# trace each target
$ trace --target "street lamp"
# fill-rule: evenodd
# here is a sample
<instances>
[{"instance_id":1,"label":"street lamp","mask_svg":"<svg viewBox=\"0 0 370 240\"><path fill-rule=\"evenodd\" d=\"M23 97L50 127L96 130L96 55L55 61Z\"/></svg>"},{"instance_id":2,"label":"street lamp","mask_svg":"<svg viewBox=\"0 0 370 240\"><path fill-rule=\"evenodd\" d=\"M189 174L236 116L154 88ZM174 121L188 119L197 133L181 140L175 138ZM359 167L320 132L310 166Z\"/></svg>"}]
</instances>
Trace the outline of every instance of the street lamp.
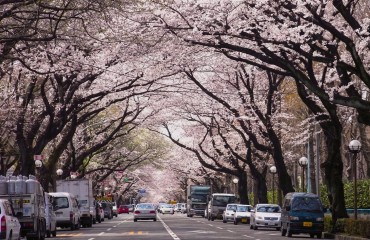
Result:
<instances>
[{"instance_id":1,"label":"street lamp","mask_svg":"<svg viewBox=\"0 0 370 240\"><path fill-rule=\"evenodd\" d=\"M35 174L37 179L40 180L40 172L42 165L43 165L41 160L37 159L39 160L35 160Z\"/></svg>"},{"instance_id":2,"label":"street lamp","mask_svg":"<svg viewBox=\"0 0 370 240\"><path fill-rule=\"evenodd\" d=\"M275 196L274 191L275 193L274 180L275 182L274 178L275 174L276 174L277 170L275 166L271 166L270 168L270 172L271 172L273 176L272 185L272 203L275 203Z\"/></svg>"},{"instance_id":3,"label":"street lamp","mask_svg":"<svg viewBox=\"0 0 370 240\"><path fill-rule=\"evenodd\" d=\"M71 179L76 179L77 178L77 174L75 172L71 172L70 175Z\"/></svg>"},{"instance_id":4,"label":"street lamp","mask_svg":"<svg viewBox=\"0 0 370 240\"><path fill-rule=\"evenodd\" d=\"M56 173L59 178L61 178L62 174L63 174L63 170L61 169L57 169Z\"/></svg>"},{"instance_id":5,"label":"street lamp","mask_svg":"<svg viewBox=\"0 0 370 240\"><path fill-rule=\"evenodd\" d=\"M349 147L349 151L353 154L354 168L354 217L356 221L357 219L357 163L356 158L361 149L361 143L357 140L352 140L349 144L348 149Z\"/></svg>"},{"instance_id":6,"label":"street lamp","mask_svg":"<svg viewBox=\"0 0 370 240\"><path fill-rule=\"evenodd\" d=\"M237 190L237 185L239 181L239 179L237 178L235 178L232 180L235 185L234 187L235 189L234 188L235 191L234 192L236 196Z\"/></svg>"},{"instance_id":7,"label":"street lamp","mask_svg":"<svg viewBox=\"0 0 370 240\"><path fill-rule=\"evenodd\" d=\"M305 192L305 169L308 163L308 159L305 157L301 157L299 160L299 164L302 168L302 191Z\"/></svg>"}]
</instances>

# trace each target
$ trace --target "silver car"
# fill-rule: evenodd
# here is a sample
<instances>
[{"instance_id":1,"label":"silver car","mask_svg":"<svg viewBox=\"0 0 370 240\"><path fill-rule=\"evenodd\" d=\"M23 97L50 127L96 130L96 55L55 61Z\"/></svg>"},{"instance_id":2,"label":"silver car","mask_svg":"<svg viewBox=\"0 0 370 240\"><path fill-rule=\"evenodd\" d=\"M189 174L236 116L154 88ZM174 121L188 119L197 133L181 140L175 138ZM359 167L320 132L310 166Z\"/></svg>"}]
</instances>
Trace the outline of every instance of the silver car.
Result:
<instances>
[{"instance_id":1,"label":"silver car","mask_svg":"<svg viewBox=\"0 0 370 240\"><path fill-rule=\"evenodd\" d=\"M139 203L141 204L137 204L134 210L133 214L134 222L137 222L137 220L150 220L157 221L157 213L154 204L148 203Z\"/></svg>"},{"instance_id":2,"label":"silver car","mask_svg":"<svg viewBox=\"0 0 370 240\"><path fill-rule=\"evenodd\" d=\"M281 220L281 209L279 205L273 204L257 204L254 209L251 210L250 224L250 228L256 230L260 227L267 228L276 228L276 230L280 231L281 225L280 218Z\"/></svg>"}]
</instances>

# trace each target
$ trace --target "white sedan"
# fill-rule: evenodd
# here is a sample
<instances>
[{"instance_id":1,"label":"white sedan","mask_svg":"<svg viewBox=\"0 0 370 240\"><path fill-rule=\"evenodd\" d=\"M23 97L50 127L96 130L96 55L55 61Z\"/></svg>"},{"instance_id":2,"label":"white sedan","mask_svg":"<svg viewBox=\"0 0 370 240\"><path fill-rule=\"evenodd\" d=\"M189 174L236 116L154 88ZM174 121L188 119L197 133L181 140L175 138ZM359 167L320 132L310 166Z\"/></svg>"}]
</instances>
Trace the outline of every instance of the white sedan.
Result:
<instances>
[{"instance_id":1,"label":"white sedan","mask_svg":"<svg viewBox=\"0 0 370 240\"><path fill-rule=\"evenodd\" d=\"M247 223L246 224L250 222L250 219L252 207L251 205L246 205L238 204L236 210L234 214L234 219L233 221L236 226L239 222L243 223Z\"/></svg>"},{"instance_id":2,"label":"white sedan","mask_svg":"<svg viewBox=\"0 0 370 240\"><path fill-rule=\"evenodd\" d=\"M134 222L137 222L137 220L150 220L157 221L157 213L154 204L148 203L139 203L141 204L137 204L134 210L133 215Z\"/></svg>"},{"instance_id":3,"label":"white sedan","mask_svg":"<svg viewBox=\"0 0 370 240\"><path fill-rule=\"evenodd\" d=\"M18 219L14 214L14 211L9 201L5 199L0 199L0 222L1 226L0 231L0 239L8 239L6 240L20 239L20 230L21 226Z\"/></svg>"},{"instance_id":4,"label":"white sedan","mask_svg":"<svg viewBox=\"0 0 370 240\"><path fill-rule=\"evenodd\" d=\"M164 214L174 214L174 206L170 204L165 204L161 206L161 213Z\"/></svg>"},{"instance_id":5,"label":"white sedan","mask_svg":"<svg viewBox=\"0 0 370 240\"><path fill-rule=\"evenodd\" d=\"M279 231L280 231L281 227L280 218L281 220L281 209L279 205L273 204L257 204L254 209L251 210L250 228L256 230L260 227L267 228L274 228Z\"/></svg>"}]
</instances>

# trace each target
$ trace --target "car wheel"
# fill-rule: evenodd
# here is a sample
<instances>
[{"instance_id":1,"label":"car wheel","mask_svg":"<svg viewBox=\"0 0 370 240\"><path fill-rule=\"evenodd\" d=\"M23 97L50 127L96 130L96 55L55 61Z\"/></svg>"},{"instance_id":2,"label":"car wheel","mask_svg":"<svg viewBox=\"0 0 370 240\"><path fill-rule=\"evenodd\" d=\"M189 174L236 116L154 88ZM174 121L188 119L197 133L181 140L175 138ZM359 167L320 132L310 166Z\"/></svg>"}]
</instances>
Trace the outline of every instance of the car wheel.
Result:
<instances>
[{"instance_id":1,"label":"car wheel","mask_svg":"<svg viewBox=\"0 0 370 240\"><path fill-rule=\"evenodd\" d=\"M134 219L134 222L137 222L137 219Z\"/></svg>"},{"instance_id":2,"label":"car wheel","mask_svg":"<svg viewBox=\"0 0 370 240\"><path fill-rule=\"evenodd\" d=\"M279 227L275 229L278 231L280 231L281 228Z\"/></svg>"},{"instance_id":3,"label":"car wheel","mask_svg":"<svg viewBox=\"0 0 370 240\"><path fill-rule=\"evenodd\" d=\"M156 220L158 219L153 219L154 222L158 221Z\"/></svg>"},{"instance_id":4,"label":"car wheel","mask_svg":"<svg viewBox=\"0 0 370 240\"><path fill-rule=\"evenodd\" d=\"M286 232L287 230L287 235L288 237L292 237L292 233L290 229L290 227L288 224L287 228Z\"/></svg>"},{"instance_id":5,"label":"car wheel","mask_svg":"<svg viewBox=\"0 0 370 240\"><path fill-rule=\"evenodd\" d=\"M253 229L253 225L251 223L250 225L250 229Z\"/></svg>"},{"instance_id":6,"label":"car wheel","mask_svg":"<svg viewBox=\"0 0 370 240\"><path fill-rule=\"evenodd\" d=\"M57 233L56 234L56 229L50 233L53 235L51 236L56 237Z\"/></svg>"},{"instance_id":7,"label":"car wheel","mask_svg":"<svg viewBox=\"0 0 370 240\"><path fill-rule=\"evenodd\" d=\"M223 223L227 223L227 220L223 219Z\"/></svg>"},{"instance_id":8,"label":"car wheel","mask_svg":"<svg viewBox=\"0 0 370 240\"><path fill-rule=\"evenodd\" d=\"M47 238L50 238L51 237L51 233L50 230L47 230L46 233ZM50 228L51 228L51 227L50 226ZM11 238L10 237L10 239L11 239Z\"/></svg>"},{"instance_id":9,"label":"car wheel","mask_svg":"<svg viewBox=\"0 0 370 240\"><path fill-rule=\"evenodd\" d=\"M284 228L282 224L281 227L281 236L285 236L286 234L286 230Z\"/></svg>"},{"instance_id":10,"label":"car wheel","mask_svg":"<svg viewBox=\"0 0 370 240\"><path fill-rule=\"evenodd\" d=\"M235 218L234 223L235 226L236 224L237 226L238 222Z\"/></svg>"},{"instance_id":11,"label":"car wheel","mask_svg":"<svg viewBox=\"0 0 370 240\"><path fill-rule=\"evenodd\" d=\"M258 227L257 226L253 226L254 231L255 230L258 230Z\"/></svg>"},{"instance_id":12,"label":"car wheel","mask_svg":"<svg viewBox=\"0 0 370 240\"><path fill-rule=\"evenodd\" d=\"M318 233L317 234L317 238L320 239L322 238L322 232Z\"/></svg>"}]
</instances>

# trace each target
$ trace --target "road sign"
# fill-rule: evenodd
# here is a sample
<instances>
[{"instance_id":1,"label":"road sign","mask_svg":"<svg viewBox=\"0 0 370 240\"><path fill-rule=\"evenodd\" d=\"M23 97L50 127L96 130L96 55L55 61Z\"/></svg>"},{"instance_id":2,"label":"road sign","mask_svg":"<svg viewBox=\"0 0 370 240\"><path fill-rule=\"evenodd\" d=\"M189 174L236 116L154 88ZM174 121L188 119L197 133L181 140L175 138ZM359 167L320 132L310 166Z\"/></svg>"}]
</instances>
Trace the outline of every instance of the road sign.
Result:
<instances>
[{"instance_id":1,"label":"road sign","mask_svg":"<svg viewBox=\"0 0 370 240\"><path fill-rule=\"evenodd\" d=\"M34 155L34 160L44 160L44 155Z\"/></svg>"}]
</instances>

